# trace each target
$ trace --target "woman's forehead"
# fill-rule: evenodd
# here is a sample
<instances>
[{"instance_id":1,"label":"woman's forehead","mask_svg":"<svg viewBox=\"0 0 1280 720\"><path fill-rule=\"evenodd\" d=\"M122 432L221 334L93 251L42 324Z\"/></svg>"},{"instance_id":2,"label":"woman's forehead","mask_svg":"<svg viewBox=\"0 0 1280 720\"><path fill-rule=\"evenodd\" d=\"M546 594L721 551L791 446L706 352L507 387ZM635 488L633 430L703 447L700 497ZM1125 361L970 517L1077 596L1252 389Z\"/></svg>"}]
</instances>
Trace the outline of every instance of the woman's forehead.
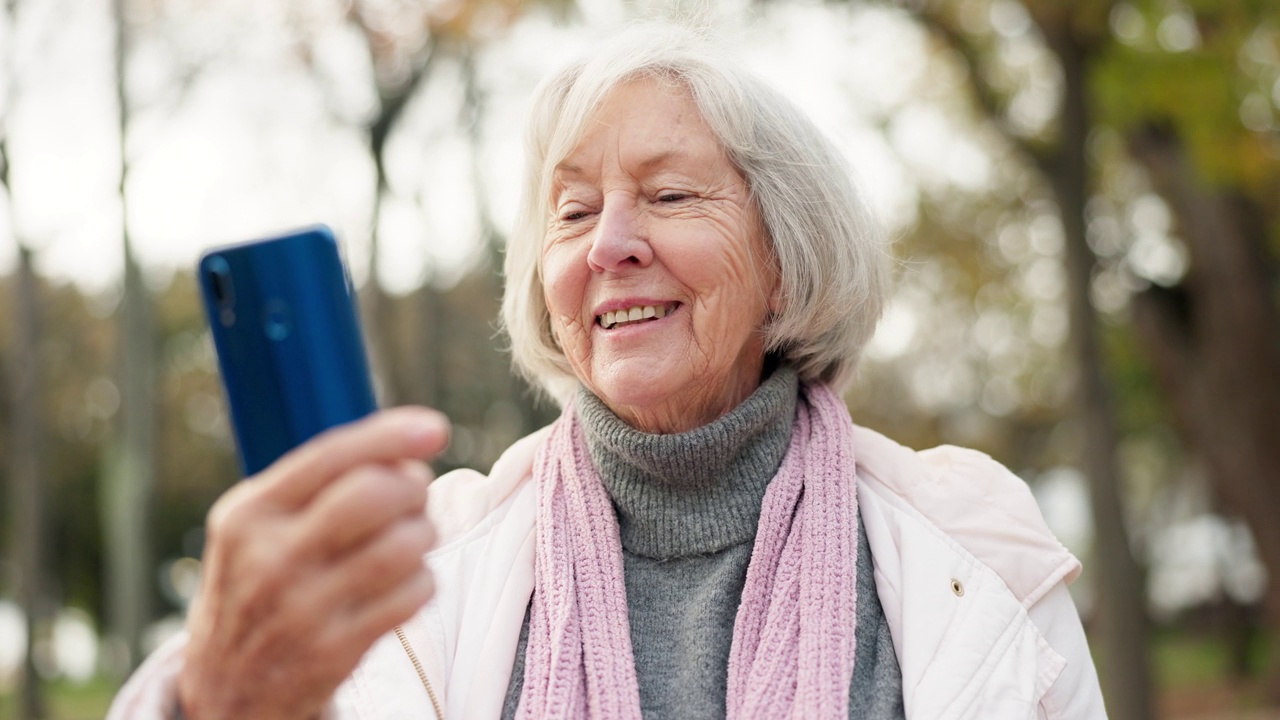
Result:
<instances>
[{"instance_id":1,"label":"woman's forehead","mask_svg":"<svg viewBox=\"0 0 1280 720\"><path fill-rule=\"evenodd\" d=\"M588 117L575 142L552 169L553 177L561 180L598 174L604 156L610 155L631 172L648 173L670 168L701 164L716 164L724 159L720 142L706 122L688 90L681 84L642 77L620 85L607 94Z\"/></svg>"}]
</instances>

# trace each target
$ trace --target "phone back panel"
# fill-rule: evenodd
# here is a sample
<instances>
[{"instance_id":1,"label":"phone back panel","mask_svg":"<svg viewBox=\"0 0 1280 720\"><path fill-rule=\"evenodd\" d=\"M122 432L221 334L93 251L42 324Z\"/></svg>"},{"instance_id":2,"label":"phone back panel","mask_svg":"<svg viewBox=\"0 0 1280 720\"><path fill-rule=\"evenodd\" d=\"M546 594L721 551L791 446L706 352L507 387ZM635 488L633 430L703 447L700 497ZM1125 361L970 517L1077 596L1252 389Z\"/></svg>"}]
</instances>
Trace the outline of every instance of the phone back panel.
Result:
<instances>
[{"instance_id":1,"label":"phone back panel","mask_svg":"<svg viewBox=\"0 0 1280 720\"><path fill-rule=\"evenodd\" d=\"M357 419L377 409L351 284L332 232L321 226L284 236L210 250L203 255L198 266L202 293L230 409L233 430L245 475L253 475L299 444L326 429Z\"/></svg>"}]
</instances>

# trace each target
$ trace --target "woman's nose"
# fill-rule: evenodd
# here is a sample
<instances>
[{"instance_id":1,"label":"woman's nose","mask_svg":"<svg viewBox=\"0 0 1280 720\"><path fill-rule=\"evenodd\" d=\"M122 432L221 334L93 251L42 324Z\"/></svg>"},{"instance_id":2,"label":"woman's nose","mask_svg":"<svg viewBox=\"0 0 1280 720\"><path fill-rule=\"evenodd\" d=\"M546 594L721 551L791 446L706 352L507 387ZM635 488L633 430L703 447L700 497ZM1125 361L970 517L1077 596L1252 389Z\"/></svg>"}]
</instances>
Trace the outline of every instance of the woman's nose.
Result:
<instances>
[{"instance_id":1,"label":"woman's nose","mask_svg":"<svg viewBox=\"0 0 1280 720\"><path fill-rule=\"evenodd\" d=\"M605 272L622 270L628 267L646 267L652 260L653 252L648 240L641 231L636 200L632 195L620 194L606 197L587 258L591 270L595 272Z\"/></svg>"}]
</instances>

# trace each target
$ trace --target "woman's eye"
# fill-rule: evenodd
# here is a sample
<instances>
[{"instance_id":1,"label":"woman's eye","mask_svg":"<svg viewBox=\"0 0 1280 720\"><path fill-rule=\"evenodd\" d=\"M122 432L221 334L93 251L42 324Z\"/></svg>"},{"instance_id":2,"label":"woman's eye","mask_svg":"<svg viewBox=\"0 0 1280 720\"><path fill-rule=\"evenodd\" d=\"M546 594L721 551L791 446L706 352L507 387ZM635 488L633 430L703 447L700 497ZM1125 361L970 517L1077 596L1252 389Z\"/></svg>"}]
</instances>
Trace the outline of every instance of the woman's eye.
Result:
<instances>
[{"instance_id":1,"label":"woman's eye","mask_svg":"<svg viewBox=\"0 0 1280 720\"><path fill-rule=\"evenodd\" d=\"M590 215L590 208L578 202L569 202L562 205L558 215L560 222L574 222L585 218Z\"/></svg>"},{"instance_id":2,"label":"woman's eye","mask_svg":"<svg viewBox=\"0 0 1280 720\"><path fill-rule=\"evenodd\" d=\"M672 203L681 201L690 197L687 193L673 192L659 194L658 198L659 202L668 203Z\"/></svg>"}]
</instances>

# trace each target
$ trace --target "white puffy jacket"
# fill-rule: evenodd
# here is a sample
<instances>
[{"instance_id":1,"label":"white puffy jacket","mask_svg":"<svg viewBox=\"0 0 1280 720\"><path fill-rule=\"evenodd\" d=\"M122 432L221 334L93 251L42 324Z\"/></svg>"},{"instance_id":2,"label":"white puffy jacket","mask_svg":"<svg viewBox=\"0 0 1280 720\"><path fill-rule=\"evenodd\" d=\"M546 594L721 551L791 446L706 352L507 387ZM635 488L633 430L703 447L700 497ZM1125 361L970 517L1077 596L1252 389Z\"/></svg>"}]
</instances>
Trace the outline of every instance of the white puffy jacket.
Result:
<instances>
[{"instance_id":1,"label":"white puffy jacket","mask_svg":"<svg viewBox=\"0 0 1280 720\"><path fill-rule=\"evenodd\" d=\"M854 426L858 501L874 561L876 587L890 628L902 674L906 715L912 719L1093 719L1106 717L1099 685L1078 614L1066 587L1080 572L1080 563L1051 535L1025 483L994 460L975 451L947 446L917 453L867 429ZM430 487L428 510L440 533L440 546L426 557L437 580L437 597L402 627L449 719L498 719L532 587L536 493L530 478L534 454L546 430L517 441L486 475L466 470L445 474ZM397 637L390 633L376 643L330 703L328 717L373 720L435 718L426 690ZM181 634L153 653L118 695L107 720L171 717L186 638Z\"/></svg>"}]
</instances>

